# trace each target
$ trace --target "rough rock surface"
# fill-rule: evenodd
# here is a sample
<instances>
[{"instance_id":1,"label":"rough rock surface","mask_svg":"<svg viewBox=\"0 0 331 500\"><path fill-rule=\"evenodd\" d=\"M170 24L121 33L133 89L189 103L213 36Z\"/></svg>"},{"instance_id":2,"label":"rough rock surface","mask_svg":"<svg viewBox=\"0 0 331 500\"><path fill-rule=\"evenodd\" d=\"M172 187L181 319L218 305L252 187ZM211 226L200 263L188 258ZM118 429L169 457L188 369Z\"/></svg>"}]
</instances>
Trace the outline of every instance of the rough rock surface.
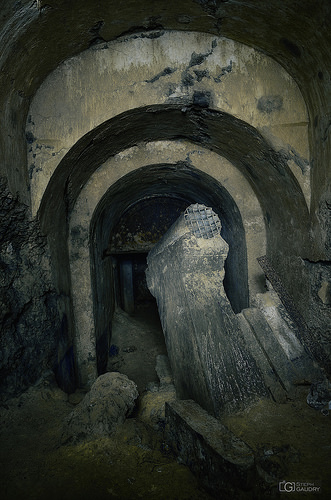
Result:
<instances>
[{"instance_id":1,"label":"rough rock surface","mask_svg":"<svg viewBox=\"0 0 331 500\"><path fill-rule=\"evenodd\" d=\"M68 417L65 422L62 438L63 442L77 441L81 439L86 439L105 436L109 436L115 430L116 426L124 422L127 416L129 416L135 405L135 401L138 396L138 392L136 384L130 380L127 376L116 372L106 373L97 378L91 389Z\"/></svg>"},{"instance_id":2,"label":"rough rock surface","mask_svg":"<svg viewBox=\"0 0 331 500\"><path fill-rule=\"evenodd\" d=\"M2 177L0 183L0 342L0 391L3 397L17 395L36 382L44 371L56 364L56 348L61 329L57 305L57 296L52 281L47 241L40 231L38 221L29 219L28 208L9 192L6 182Z\"/></svg>"},{"instance_id":3,"label":"rough rock surface","mask_svg":"<svg viewBox=\"0 0 331 500\"><path fill-rule=\"evenodd\" d=\"M156 430L164 429L165 425L165 406L167 402L172 402L176 400L176 393L168 357L164 355L158 355L156 359L156 371L160 381L159 385L155 383L150 383L140 399L139 404L139 418Z\"/></svg>"}]
</instances>

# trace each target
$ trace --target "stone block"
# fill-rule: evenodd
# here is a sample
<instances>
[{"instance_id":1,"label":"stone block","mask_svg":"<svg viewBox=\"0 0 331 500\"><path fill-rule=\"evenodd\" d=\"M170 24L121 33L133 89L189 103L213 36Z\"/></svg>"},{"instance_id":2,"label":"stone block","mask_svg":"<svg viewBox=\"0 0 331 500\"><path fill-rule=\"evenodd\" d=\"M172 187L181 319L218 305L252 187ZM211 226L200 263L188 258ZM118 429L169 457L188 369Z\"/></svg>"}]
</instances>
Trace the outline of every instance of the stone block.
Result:
<instances>
[{"instance_id":1,"label":"stone block","mask_svg":"<svg viewBox=\"0 0 331 500\"><path fill-rule=\"evenodd\" d=\"M166 441L182 462L189 466L192 471L198 478L206 489L210 491L217 498L237 498L238 490L247 491L254 486L256 478L256 471L253 452L250 447L236 436L218 420L210 415L192 400L178 401L166 403Z\"/></svg>"}]
</instances>

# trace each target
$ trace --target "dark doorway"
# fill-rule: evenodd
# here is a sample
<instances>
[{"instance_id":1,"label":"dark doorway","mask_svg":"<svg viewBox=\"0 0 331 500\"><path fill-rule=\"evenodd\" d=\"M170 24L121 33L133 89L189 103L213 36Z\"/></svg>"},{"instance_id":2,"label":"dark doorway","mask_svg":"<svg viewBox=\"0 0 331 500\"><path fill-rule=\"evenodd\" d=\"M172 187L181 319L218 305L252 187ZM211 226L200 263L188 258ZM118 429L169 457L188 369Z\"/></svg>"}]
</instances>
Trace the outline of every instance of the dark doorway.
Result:
<instances>
[{"instance_id":1,"label":"dark doorway","mask_svg":"<svg viewBox=\"0 0 331 500\"><path fill-rule=\"evenodd\" d=\"M147 267L147 253L125 253L123 254L112 254L116 271L115 284L115 292L117 304L120 307L128 314L132 314L148 307L156 307L156 302L149 290L146 282L145 271Z\"/></svg>"}]
</instances>

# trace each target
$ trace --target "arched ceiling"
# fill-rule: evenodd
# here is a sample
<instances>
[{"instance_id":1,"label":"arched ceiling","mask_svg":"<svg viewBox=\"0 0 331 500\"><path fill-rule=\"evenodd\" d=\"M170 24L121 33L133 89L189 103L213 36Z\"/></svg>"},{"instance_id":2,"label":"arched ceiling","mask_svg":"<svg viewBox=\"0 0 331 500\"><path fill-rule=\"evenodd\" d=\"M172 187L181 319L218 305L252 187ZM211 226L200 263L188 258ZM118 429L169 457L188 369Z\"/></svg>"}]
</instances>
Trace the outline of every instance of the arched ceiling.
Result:
<instances>
[{"instance_id":1,"label":"arched ceiling","mask_svg":"<svg viewBox=\"0 0 331 500\"><path fill-rule=\"evenodd\" d=\"M30 98L47 74L65 59L86 49L94 43L112 40L124 34L159 29L168 29L199 31L225 36L262 50L283 65L299 84L303 91L309 82L316 77L320 80L327 79L330 59L329 51L330 43L330 2L326 0L271 0L267 2L263 0L183 0L179 2L175 0L129 0L125 1L111 0L45 0L9 2L2 0L0 24L1 28L3 77L7 77L7 89L10 84L25 97Z\"/></svg>"},{"instance_id":2,"label":"arched ceiling","mask_svg":"<svg viewBox=\"0 0 331 500\"><path fill-rule=\"evenodd\" d=\"M308 213L306 204L298 183L286 164L268 145L255 129L226 113L207 109L197 109L193 106L183 109L181 105L169 105L150 106L129 111L102 124L79 140L62 160L47 187L41 204L40 213L43 229L54 243L53 261L58 263L58 269L62 269L58 280L64 280L65 244L67 237L66 222L74 206L82 186L98 167L111 156L141 141L185 139L205 147L220 154L226 158L241 171L251 185L264 210L270 256L281 245L281 251L298 255L307 250L307 229ZM60 285L66 290L67 283ZM149 182L156 181L154 176Z\"/></svg>"},{"instance_id":3,"label":"arched ceiling","mask_svg":"<svg viewBox=\"0 0 331 500\"><path fill-rule=\"evenodd\" d=\"M29 202L29 182L26 161L25 121L31 99L47 75L66 59L86 49L93 44L116 39L117 37L142 31L148 33L153 30L188 30L205 32L227 37L254 47L272 57L283 66L298 84L306 102L310 120L310 134L313 190L312 197L312 215L328 226L321 218L329 206L330 175L331 85L330 79L331 57L331 31L330 26L331 2L327 0L268 0L183 0L179 2L175 0L129 0L125 1L111 0L21 0L17 2L1 0L0 31L0 79L1 133L2 169L8 178L11 190L19 192L22 200Z\"/></svg>"},{"instance_id":4,"label":"arched ceiling","mask_svg":"<svg viewBox=\"0 0 331 500\"><path fill-rule=\"evenodd\" d=\"M174 217L173 206L174 197L181 201L181 211L172 222L192 203L198 203L213 207L222 222L222 235L230 246L227 262L228 275L226 281L228 294L233 307L238 312L248 305L247 259L244 227L240 212L234 200L226 189L212 177L203 172L184 164L175 165L167 164L158 164L145 166L126 175L110 187L99 203L93 215L91 226L94 258L104 259L109 247L109 237L115 228L120 216L127 217L125 210L132 208L134 203L140 204L144 201L149 208L150 216L145 217L144 224L148 224L148 220L155 221L159 232L158 239L164 234L155 210L154 200L161 200ZM143 214L139 209L136 221L142 220ZM130 217L130 224L134 222ZM132 217L133 210L129 213Z\"/></svg>"},{"instance_id":5,"label":"arched ceiling","mask_svg":"<svg viewBox=\"0 0 331 500\"><path fill-rule=\"evenodd\" d=\"M284 161L269 146L254 128L227 113L195 107L185 107L168 104L135 109L107 121L97 127L76 143L62 160L47 187L41 204L40 213L43 228L47 233L58 220L70 214L81 188L96 169L111 156L141 141L164 140L183 138L205 146L227 158L240 170L250 183L265 212L265 218L275 220L273 230L278 226L283 232L285 225L290 224L289 217L296 222L292 230L304 228L308 214L306 204L298 183ZM278 211L279 203L289 204L288 210Z\"/></svg>"}]
</instances>

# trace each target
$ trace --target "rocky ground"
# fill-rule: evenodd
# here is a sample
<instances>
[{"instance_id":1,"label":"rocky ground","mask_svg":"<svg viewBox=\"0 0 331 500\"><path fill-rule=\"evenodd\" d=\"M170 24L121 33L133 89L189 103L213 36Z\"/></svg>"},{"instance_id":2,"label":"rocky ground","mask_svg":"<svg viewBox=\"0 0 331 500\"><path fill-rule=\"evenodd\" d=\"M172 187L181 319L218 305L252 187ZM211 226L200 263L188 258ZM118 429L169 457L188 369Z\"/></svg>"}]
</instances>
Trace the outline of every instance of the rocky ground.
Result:
<instances>
[{"instance_id":1,"label":"rocky ground","mask_svg":"<svg viewBox=\"0 0 331 500\"><path fill-rule=\"evenodd\" d=\"M62 445L63 420L72 411L81 394L76 394L69 398L45 379L39 386L31 389L19 398L12 400L1 408L1 496L2 500L55 499L67 500L82 499L173 499L177 498L201 500L210 498L207 494L200 490L197 482L186 466L177 463L163 442L162 437L136 418L130 418L118 426L112 436L81 441L75 444Z\"/></svg>"},{"instance_id":2,"label":"rocky ground","mask_svg":"<svg viewBox=\"0 0 331 500\"><path fill-rule=\"evenodd\" d=\"M201 487L187 466L178 462L167 446L163 438L161 414L164 400L175 396L171 390L161 392L158 388L159 378L155 368L156 356L166 354L163 338L158 333L157 316L150 315L148 321L141 315L132 320L122 313L117 316L113 339L113 355L110 359L109 370L123 373L136 383L140 394L134 412L108 437L96 437L69 443L63 441L64 421L86 394L81 390L69 396L58 389L51 374L45 374L38 384L17 398L2 403L0 409L0 451L1 469L0 496L2 500L109 499L207 500L212 498ZM222 422L253 448L263 466L261 470L261 482L266 483L272 498L278 496L279 480L304 483L311 482L320 485L322 493L317 498L331 498L330 464L331 454L331 415L314 409L307 405L306 398L310 387L299 387L296 398L281 405L264 400L241 414L229 417ZM291 492L291 498L306 498L304 493ZM307 498L315 498L311 492Z\"/></svg>"}]
</instances>

